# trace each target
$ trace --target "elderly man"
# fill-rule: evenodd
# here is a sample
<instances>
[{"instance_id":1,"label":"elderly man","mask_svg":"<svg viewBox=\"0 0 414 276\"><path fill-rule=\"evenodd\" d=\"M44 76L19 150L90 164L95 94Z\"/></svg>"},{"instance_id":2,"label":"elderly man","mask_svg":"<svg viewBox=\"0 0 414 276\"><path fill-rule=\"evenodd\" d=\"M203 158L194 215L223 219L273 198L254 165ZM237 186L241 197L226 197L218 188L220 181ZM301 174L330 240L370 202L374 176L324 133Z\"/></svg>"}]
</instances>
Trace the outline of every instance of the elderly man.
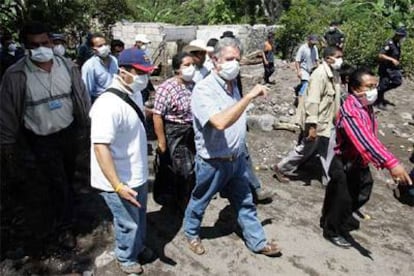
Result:
<instances>
[{"instance_id":1,"label":"elderly man","mask_svg":"<svg viewBox=\"0 0 414 276\"><path fill-rule=\"evenodd\" d=\"M114 218L115 240L116 240L115 253L120 268L124 273L137 274L144 272L139 261L144 262L148 258L152 259L153 252L145 247L146 227L147 182L148 174L147 145L143 104L140 91L146 87L148 80L148 75L154 68L148 60L144 51L133 48L122 51L119 57L119 74L115 76L107 92L97 99L90 112L91 122L91 184L93 188L99 189Z\"/></svg>"},{"instance_id":2,"label":"elderly man","mask_svg":"<svg viewBox=\"0 0 414 276\"><path fill-rule=\"evenodd\" d=\"M89 122L87 115L90 103L77 66L69 60L53 54L53 44L48 35L49 31L47 26L39 22L29 22L23 28L21 34L25 47L29 54L18 62L5 73L0 89L0 126L1 156L7 158L6 167L12 166L21 147L19 142L26 141L35 157L34 162L44 178L38 185L46 185L49 192L49 197L44 197L50 200L51 205L50 210L55 213L55 221L50 223L57 226L52 231L58 234L58 240L63 246L71 248L75 246L75 240L71 230L74 209L72 180L74 176L76 161L79 151L78 139L81 135L85 135ZM14 173L19 172L21 168L10 168ZM2 167L2 172L10 170Z\"/></svg>"},{"instance_id":3,"label":"elderly man","mask_svg":"<svg viewBox=\"0 0 414 276\"><path fill-rule=\"evenodd\" d=\"M248 93L241 97L237 87L236 78L239 72L240 46L237 40L230 38L222 38L216 46L214 56L215 68L207 77L196 84L191 101L191 105L194 118L193 123L195 131L196 157L196 184L192 192L190 201L185 212L184 225L184 232L188 239L190 249L197 254L204 254L205 250L201 242L199 234L203 215L212 197L218 192L225 193L238 215L238 222L241 227L247 247L253 252L270 256L276 256L280 254L280 250L274 242L267 242L263 227L258 219L251 191L249 187L249 177L246 171L248 166L246 158L245 144L246 136L246 118L245 109L253 99L267 94L267 89L261 85L257 85Z\"/></svg>"},{"instance_id":4,"label":"elderly man","mask_svg":"<svg viewBox=\"0 0 414 276\"><path fill-rule=\"evenodd\" d=\"M196 71L193 80L196 83L205 78L210 71L204 65L205 60L206 62L206 56L207 52L211 52L213 50L212 47L206 45L206 44L203 40L197 39L192 41L191 41L189 45L185 46L183 49L184 52L190 53L193 57L195 66L196 66Z\"/></svg>"},{"instance_id":5,"label":"elderly man","mask_svg":"<svg viewBox=\"0 0 414 276\"><path fill-rule=\"evenodd\" d=\"M112 81L114 74L116 74L118 70L118 63L116 58L110 54L110 48L105 38L102 34L97 33L92 35L91 40L91 45L95 55L87 60L83 65L82 70L82 78L90 95L92 103L99 97L101 93L102 93L108 88Z\"/></svg>"}]
</instances>

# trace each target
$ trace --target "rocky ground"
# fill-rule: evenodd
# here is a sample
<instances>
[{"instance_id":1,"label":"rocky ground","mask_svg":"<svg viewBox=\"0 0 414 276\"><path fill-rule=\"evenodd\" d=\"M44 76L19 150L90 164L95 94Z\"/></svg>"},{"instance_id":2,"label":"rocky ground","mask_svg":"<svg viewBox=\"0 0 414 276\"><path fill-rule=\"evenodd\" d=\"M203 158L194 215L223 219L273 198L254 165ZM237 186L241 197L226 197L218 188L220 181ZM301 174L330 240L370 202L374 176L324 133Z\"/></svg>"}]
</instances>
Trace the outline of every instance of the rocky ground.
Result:
<instances>
[{"instance_id":1,"label":"rocky ground","mask_svg":"<svg viewBox=\"0 0 414 276\"><path fill-rule=\"evenodd\" d=\"M338 248L323 239L319 225L319 217L325 190L317 181L311 181L312 185L304 186L304 181L299 180L286 184L277 183L268 167L275 163L289 151L295 143L298 134L288 130L260 130L259 128L267 129L269 118L285 123L294 121L293 94L292 88L297 82L292 65L278 61L275 78L276 84L270 86L269 99L256 101L249 113L257 115L267 115L264 123L254 124L249 133L249 147L254 163L259 169L257 173L264 187L275 192L272 202L258 205L258 214L268 237L276 240L284 250L281 258L270 258L249 252L241 240L234 215L226 200L219 197L212 201L206 212L201 234L207 253L202 256L194 255L187 247L182 231L182 221L175 211L162 208L154 202L149 193L148 216L148 243L160 256L156 261L144 266L146 275L372 275L412 275L414 268L414 241L413 208L399 203L385 184L387 174L372 170L376 181L371 199L363 209L372 219L362 221L360 230L354 232L355 246L347 250ZM110 215L99 196L89 189L84 168L78 175L78 208L79 224L77 228L78 247L75 251L67 252L51 246L41 251L36 249L45 247L38 244L28 249L19 243L13 244L8 243L9 250L3 254L0 269L0 275L55 275L59 274L82 275L122 275L115 264L112 250L113 242L113 232ZM412 149L414 134L413 117L414 83L407 80L401 87L389 93L388 98L397 105L393 110L378 113L381 139L402 161L408 169L414 166L407 161ZM263 70L261 64L242 67L242 76L246 91L261 79Z\"/></svg>"}]
</instances>

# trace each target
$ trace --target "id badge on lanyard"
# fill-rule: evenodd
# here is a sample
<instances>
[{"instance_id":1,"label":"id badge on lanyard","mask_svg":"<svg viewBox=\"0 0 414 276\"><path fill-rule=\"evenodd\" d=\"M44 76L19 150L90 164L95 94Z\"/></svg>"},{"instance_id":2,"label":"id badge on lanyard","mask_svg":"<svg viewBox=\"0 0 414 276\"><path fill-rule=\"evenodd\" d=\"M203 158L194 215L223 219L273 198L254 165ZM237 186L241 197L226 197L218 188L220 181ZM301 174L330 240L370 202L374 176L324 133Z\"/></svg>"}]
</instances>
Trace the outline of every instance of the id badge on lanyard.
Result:
<instances>
[{"instance_id":1,"label":"id badge on lanyard","mask_svg":"<svg viewBox=\"0 0 414 276\"><path fill-rule=\"evenodd\" d=\"M56 99L57 100L52 100L48 102L49 109L52 110L59 109L63 106L62 105L61 101Z\"/></svg>"}]
</instances>

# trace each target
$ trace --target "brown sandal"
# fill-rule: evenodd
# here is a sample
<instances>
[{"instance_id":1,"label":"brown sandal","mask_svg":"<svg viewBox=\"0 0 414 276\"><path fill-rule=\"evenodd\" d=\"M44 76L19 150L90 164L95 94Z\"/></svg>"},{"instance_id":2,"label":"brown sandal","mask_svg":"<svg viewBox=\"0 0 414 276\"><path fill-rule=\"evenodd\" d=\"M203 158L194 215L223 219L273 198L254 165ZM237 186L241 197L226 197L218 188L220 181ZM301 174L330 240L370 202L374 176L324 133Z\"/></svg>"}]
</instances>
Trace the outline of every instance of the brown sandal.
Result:
<instances>
[{"instance_id":1,"label":"brown sandal","mask_svg":"<svg viewBox=\"0 0 414 276\"><path fill-rule=\"evenodd\" d=\"M278 246L274 241L270 241L272 242L267 242L264 248L258 252L256 253L262 254L268 256L274 257L275 256L281 256L281 250Z\"/></svg>"},{"instance_id":2,"label":"brown sandal","mask_svg":"<svg viewBox=\"0 0 414 276\"><path fill-rule=\"evenodd\" d=\"M201 242L200 238L197 238L193 239L188 239L189 248L196 254L199 255L201 255L205 253L205 249Z\"/></svg>"}]
</instances>

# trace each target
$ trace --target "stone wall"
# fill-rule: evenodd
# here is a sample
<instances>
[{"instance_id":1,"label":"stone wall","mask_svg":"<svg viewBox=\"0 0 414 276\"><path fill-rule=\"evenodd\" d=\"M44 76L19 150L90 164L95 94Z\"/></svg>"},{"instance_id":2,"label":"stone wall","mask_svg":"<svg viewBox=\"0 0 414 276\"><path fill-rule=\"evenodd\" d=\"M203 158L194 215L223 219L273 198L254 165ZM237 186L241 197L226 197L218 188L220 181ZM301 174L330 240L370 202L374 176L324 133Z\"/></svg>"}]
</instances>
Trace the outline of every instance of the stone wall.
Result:
<instances>
[{"instance_id":1,"label":"stone wall","mask_svg":"<svg viewBox=\"0 0 414 276\"><path fill-rule=\"evenodd\" d=\"M154 59L159 55L159 48L167 49L161 58L157 59L157 63L162 62L164 65L169 63L172 56L184 46L194 39L202 39L207 42L210 38L215 38L219 39L224 31L231 31L241 40L243 47L244 55L263 48L263 44L266 38L267 33L275 29L277 26L255 25L211 25L189 26L176 26L171 24L157 23L120 22L119 22L112 27L111 33L114 39L120 39L129 47L133 46L135 42L134 39L137 33L146 34L151 41L149 47L149 51Z\"/></svg>"}]
</instances>

